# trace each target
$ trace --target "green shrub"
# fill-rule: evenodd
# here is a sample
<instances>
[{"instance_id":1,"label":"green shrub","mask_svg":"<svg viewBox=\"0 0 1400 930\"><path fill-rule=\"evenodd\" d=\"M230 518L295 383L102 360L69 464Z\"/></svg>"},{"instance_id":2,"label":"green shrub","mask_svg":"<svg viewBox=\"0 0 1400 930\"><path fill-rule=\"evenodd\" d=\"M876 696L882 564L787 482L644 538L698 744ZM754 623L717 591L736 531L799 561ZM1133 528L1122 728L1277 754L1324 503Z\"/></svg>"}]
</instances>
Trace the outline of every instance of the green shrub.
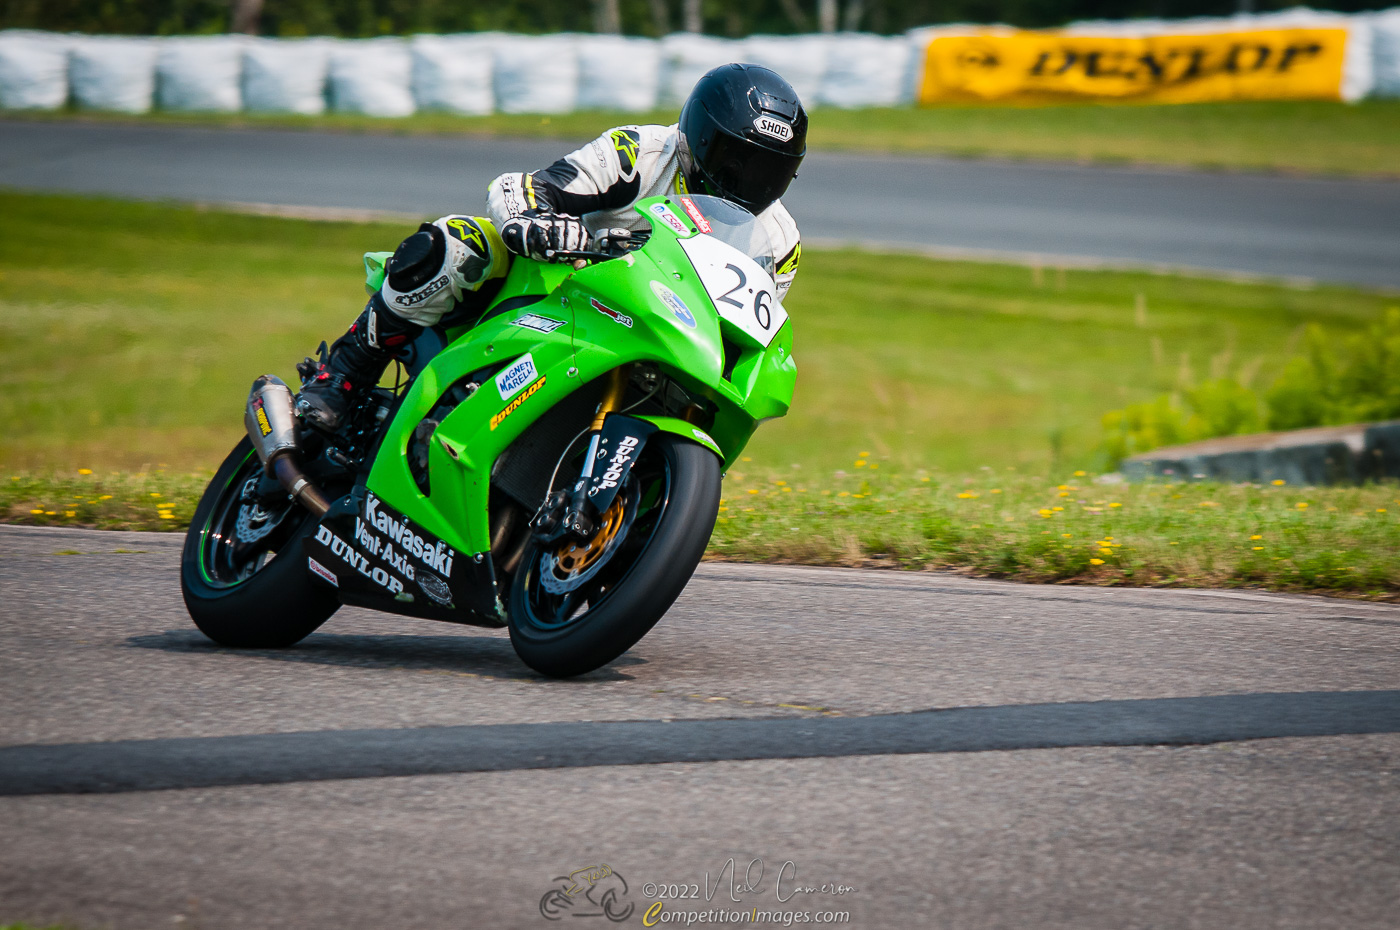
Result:
<instances>
[{"instance_id":1,"label":"green shrub","mask_svg":"<svg viewBox=\"0 0 1400 930\"><path fill-rule=\"evenodd\" d=\"M1400 314L1400 308L1390 308L1380 322L1361 335L1345 341L1340 346L1319 327L1309 327L1306 353L1290 362L1267 395L1270 428L1283 429L1373 421L1400 417Z\"/></svg>"},{"instance_id":2,"label":"green shrub","mask_svg":"<svg viewBox=\"0 0 1400 930\"><path fill-rule=\"evenodd\" d=\"M1115 467L1125 458L1154 448L1221 436L1400 418L1400 308L1390 308L1382 319L1362 334L1339 340L1314 324L1307 330L1305 353L1290 359L1263 398L1233 377L1217 379L1104 414L1100 450L1109 467Z\"/></svg>"},{"instance_id":3,"label":"green shrub","mask_svg":"<svg viewBox=\"0 0 1400 930\"><path fill-rule=\"evenodd\" d=\"M1126 457L1155 448L1219 436L1249 433L1263 429L1263 421L1257 395L1233 378L1222 378L1205 382L1176 394L1164 394L1153 400L1133 405L1105 414L1102 420L1104 435L1101 448L1110 467L1114 467Z\"/></svg>"}]
</instances>

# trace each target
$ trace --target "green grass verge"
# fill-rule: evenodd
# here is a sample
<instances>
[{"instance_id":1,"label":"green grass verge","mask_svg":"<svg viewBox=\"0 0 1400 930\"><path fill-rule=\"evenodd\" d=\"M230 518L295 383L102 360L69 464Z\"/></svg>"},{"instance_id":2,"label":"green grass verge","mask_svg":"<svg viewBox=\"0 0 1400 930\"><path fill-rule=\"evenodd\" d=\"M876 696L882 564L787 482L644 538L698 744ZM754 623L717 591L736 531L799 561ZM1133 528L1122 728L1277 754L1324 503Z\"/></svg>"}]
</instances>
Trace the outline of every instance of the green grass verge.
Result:
<instances>
[{"instance_id":1,"label":"green grass verge","mask_svg":"<svg viewBox=\"0 0 1400 930\"><path fill-rule=\"evenodd\" d=\"M1343 592L1390 599L1400 591L1400 489L1392 484L1359 488L1299 488L1197 484L1101 485L1083 472L1059 484L1005 470L963 478L886 474L861 454L849 470L806 478L796 469L785 477L731 472L710 552L711 558L812 564L955 570L1023 581L1134 585L1257 586L1281 590Z\"/></svg>"},{"instance_id":2,"label":"green grass verge","mask_svg":"<svg viewBox=\"0 0 1400 930\"><path fill-rule=\"evenodd\" d=\"M809 138L812 148L877 153L923 154L1155 164L1186 167L1389 176L1400 175L1400 100L1377 100L1351 104L1320 102L1253 102L1177 105L952 106L923 109L814 110ZM307 117L288 115L155 113L139 116L91 113L5 113L7 117L29 119L80 119L167 124L431 134L464 134L557 138L579 143L610 125L639 122L673 123L675 111L663 109L649 114L590 112L551 116L500 114L475 118L428 112L397 120L342 114Z\"/></svg>"},{"instance_id":3,"label":"green grass verge","mask_svg":"<svg viewBox=\"0 0 1400 930\"><path fill-rule=\"evenodd\" d=\"M1205 484L1101 485L1085 474L1059 483L1002 469L963 478L895 472L861 450L848 468L815 474L809 469L773 470L747 462L729 473L708 559L959 572L1021 581L1129 585L1247 587L1335 593L1389 600L1400 598L1400 487L1312 488L1233 486ZM118 475L12 474L0 481L0 523L179 531L186 529L209 475L156 472Z\"/></svg>"},{"instance_id":4,"label":"green grass verge","mask_svg":"<svg viewBox=\"0 0 1400 930\"><path fill-rule=\"evenodd\" d=\"M806 257L790 300L800 378L791 416L765 425L726 484L726 507L712 543L711 557L969 570L1002 577L1128 583L1235 584L1376 594L1400 587L1392 489L1109 488L1056 477L1094 467L1102 413L1171 388L1188 369L1197 376L1230 369L1265 380L1293 353L1302 325L1315 321L1339 332L1358 332L1400 299L1353 289L1296 287L1112 271L1067 271L814 250ZM392 248L407 229L393 224L322 223L210 212L167 205L0 193L0 420L0 521L173 530L188 522L203 484L238 438L248 384L266 370L293 379L293 361L343 330L364 301L358 255L365 249ZM1108 534L1121 544L1097 566L1088 544ZM1257 533L1273 548L1241 546Z\"/></svg>"}]
</instances>

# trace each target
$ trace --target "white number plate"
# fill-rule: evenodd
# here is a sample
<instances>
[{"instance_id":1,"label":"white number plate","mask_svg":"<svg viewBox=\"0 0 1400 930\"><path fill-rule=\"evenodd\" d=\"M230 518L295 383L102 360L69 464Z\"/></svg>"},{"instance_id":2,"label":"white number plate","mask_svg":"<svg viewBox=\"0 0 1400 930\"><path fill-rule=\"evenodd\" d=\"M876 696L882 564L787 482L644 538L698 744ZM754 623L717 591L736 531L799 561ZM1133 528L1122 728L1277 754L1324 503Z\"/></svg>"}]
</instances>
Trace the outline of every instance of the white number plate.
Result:
<instances>
[{"instance_id":1,"label":"white number plate","mask_svg":"<svg viewBox=\"0 0 1400 930\"><path fill-rule=\"evenodd\" d=\"M680 241L721 317L739 327L766 348L789 317L777 298L774 281L758 264L741 252L711 236L697 235Z\"/></svg>"}]
</instances>

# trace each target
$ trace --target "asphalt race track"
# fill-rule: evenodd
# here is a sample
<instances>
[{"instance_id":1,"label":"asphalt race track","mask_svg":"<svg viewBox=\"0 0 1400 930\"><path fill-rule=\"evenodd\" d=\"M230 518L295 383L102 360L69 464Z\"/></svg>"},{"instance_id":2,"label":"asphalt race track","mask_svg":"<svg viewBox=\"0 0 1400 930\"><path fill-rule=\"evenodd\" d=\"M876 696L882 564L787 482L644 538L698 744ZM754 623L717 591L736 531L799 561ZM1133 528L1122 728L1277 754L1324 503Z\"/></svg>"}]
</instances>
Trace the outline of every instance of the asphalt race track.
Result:
<instances>
[{"instance_id":1,"label":"asphalt race track","mask_svg":"<svg viewBox=\"0 0 1400 930\"><path fill-rule=\"evenodd\" d=\"M518 663L504 634L345 609L293 650L240 652L216 648L190 626L178 592L179 535L0 527L0 919L99 927L495 928L578 927L635 926L668 885L699 900L666 900L662 910L846 912L855 928L1394 927L1400 880L1400 607L1259 593L1024 586L944 575L705 564L659 628L612 666L569 683L543 680Z\"/></svg>"},{"instance_id":2,"label":"asphalt race track","mask_svg":"<svg viewBox=\"0 0 1400 930\"><path fill-rule=\"evenodd\" d=\"M855 156L816 152L810 156L785 200L809 242L851 242L932 248L943 254L1069 262L1109 260L1149 266L1179 266L1400 288L1400 181L1369 181L998 161ZM542 168L581 140L567 142L335 133L240 131L85 123L0 121L0 187L83 192L141 198L253 203L392 211L428 216L482 210L486 185L501 171Z\"/></svg>"}]
</instances>

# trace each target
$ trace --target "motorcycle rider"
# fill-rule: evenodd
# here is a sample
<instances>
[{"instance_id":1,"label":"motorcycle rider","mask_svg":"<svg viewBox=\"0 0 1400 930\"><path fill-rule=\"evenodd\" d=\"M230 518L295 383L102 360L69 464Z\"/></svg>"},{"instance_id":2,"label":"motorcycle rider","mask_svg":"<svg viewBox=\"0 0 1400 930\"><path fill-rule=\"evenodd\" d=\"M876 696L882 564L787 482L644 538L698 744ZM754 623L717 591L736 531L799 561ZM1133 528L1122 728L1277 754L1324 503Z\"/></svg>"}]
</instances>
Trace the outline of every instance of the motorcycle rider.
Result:
<instances>
[{"instance_id":1,"label":"motorcycle rider","mask_svg":"<svg viewBox=\"0 0 1400 930\"><path fill-rule=\"evenodd\" d=\"M792 86L769 68L737 63L717 67L700 78L673 125L622 126L609 131L541 171L501 174L488 188L488 217L449 215L424 225L400 244L387 265L386 281L300 392L296 409L310 425L329 431L338 429L359 395L376 385L391 359L425 328L437 324L448 312L463 311L465 320L485 309L501 286L514 254L550 261L548 252L586 249L591 237L612 228L645 229L646 221L629 208L638 200L666 194L708 194L736 202L756 214L773 245L779 299L788 292L800 258L800 239L794 220L778 200L793 179L805 153L807 116Z\"/></svg>"}]
</instances>

